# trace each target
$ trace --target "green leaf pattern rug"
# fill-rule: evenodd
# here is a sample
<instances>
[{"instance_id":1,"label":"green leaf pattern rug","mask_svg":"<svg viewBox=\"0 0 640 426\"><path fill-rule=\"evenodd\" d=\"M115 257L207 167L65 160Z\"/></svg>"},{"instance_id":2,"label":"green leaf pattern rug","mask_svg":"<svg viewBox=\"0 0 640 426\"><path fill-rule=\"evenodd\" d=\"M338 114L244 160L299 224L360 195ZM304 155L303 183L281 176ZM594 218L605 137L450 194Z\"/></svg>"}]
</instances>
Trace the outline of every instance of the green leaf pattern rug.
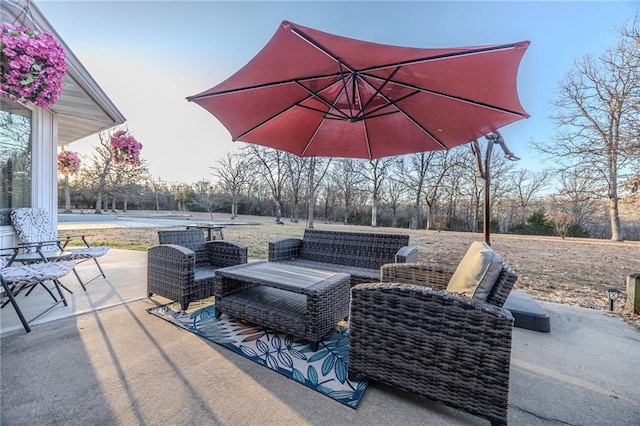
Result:
<instances>
[{"instance_id":1,"label":"green leaf pattern rug","mask_svg":"<svg viewBox=\"0 0 640 426\"><path fill-rule=\"evenodd\" d=\"M356 408L368 386L367 380L359 377L349 381L347 368L349 340L349 331L347 324L338 324L320 344L317 351L313 352L307 340L294 338L290 335L261 327L248 322L227 317L215 318L215 305L206 306L191 312L174 309L177 305L170 304L149 308L148 312L215 343L222 345L251 360L298 382L352 408Z\"/></svg>"}]
</instances>

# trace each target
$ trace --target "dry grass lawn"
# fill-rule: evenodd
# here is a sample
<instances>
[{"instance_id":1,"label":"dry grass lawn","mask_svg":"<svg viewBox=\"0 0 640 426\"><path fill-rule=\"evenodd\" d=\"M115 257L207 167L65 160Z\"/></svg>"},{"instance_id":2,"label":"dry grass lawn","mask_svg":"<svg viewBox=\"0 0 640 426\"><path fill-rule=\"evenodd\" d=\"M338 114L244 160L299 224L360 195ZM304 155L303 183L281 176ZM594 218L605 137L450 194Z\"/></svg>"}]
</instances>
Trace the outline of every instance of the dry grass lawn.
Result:
<instances>
[{"instance_id":1,"label":"dry grass lawn","mask_svg":"<svg viewBox=\"0 0 640 426\"><path fill-rule=\"evenodd\" d=\"M640 273L640 242L613 242L605 240L531 236L492 234L491 245L520 274L516 286L536 299L597 309L607 309L608 303L604 291L607 287L614 287L622 292L616 304L616 312L621 313L626 293L626 279L629 274ZM375 228L375 232L410 233L410 244L419 248L419 261L457 264L472 241L484 239L482 234L386 228ZM225 228L226 238L249 246L249 257L253 259L266 259L268 242L282 236L302 236L306 224L287 221L282 225L275 224L273 217L241 216L234 222L250 224ZM94 229L90 231L92 241L123 248L143 249L157 242L157 228L114 228L110 229ZM324 223L316 221L313 228L362 232L372 232L371 227ZM626 320L640 330L640 318L636 315L625 315ZM192 214L191 220L212 220L208 214ZM214 221L229 221L228 214L214 214ZM77 231L61 231L60 235L77 234Z\"/></svg>"}]
</instances>

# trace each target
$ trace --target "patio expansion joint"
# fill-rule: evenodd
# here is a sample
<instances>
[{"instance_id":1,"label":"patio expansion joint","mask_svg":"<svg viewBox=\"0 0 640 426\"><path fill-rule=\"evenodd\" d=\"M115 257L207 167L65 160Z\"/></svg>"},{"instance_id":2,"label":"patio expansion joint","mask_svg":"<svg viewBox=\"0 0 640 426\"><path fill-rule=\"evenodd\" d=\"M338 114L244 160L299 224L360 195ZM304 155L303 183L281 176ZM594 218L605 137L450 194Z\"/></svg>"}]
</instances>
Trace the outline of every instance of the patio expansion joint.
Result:
<instances>
[{"instance_id":1,"label":"patio expansion joint","mask_svg":"<svg viewBox=\"0 0 640 426\"><path fill-rule=\"evenodd\" d=\"M531 411L525 409L514 404L509 404L509 408L514 408L521 411L531 415L537 418L538 419L551 422L556 422L567 425L573 426L577 426L575 424L563 421L563 420L555 418L547 417L542 416Z\"/></svg>"}]
</instances>

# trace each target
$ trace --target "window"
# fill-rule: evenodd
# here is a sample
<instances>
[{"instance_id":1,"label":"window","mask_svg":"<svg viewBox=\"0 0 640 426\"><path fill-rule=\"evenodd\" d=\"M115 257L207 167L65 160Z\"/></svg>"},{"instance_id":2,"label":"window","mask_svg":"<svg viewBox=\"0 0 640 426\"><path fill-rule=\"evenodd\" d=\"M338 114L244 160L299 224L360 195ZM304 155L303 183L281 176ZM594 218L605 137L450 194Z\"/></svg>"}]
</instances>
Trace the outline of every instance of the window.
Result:
<instances>
[{"instance_id":1,"label":"window","mask_svg":"<svg viewBox=\"0 0 640 426\"><path fill-rule=\"evenodd\" d=\"M31 206L32 152L32 111L19 104L7 101L3 99L0 108L0 227L12 224L9 215L12 209Z\"/></svg>"}]
</instances>

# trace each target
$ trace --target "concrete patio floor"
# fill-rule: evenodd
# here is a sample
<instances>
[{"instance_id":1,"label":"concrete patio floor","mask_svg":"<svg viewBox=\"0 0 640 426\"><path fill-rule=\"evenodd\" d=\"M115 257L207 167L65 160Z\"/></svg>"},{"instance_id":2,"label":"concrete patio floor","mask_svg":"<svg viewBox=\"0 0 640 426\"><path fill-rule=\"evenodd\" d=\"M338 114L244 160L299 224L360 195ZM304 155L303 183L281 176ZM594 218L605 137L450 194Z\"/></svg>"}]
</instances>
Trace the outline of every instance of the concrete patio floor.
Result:
<instances>
[{"instance_id":1,"label":"concrete patio floor","mask_svg":"<svg viewBox=\"0 0 640 426\"><path fill-rule=\"evenodd\" d=\"M162 424L189 425L397 425L481 425L489 422L437 403L373 383L355 411L219 346L146 313L147 308L167 301L158 297L146 299L146 253L112 249L101 261L108 278L94 281L84 293L72 274L62 281L73 290L68 307L59 305L33 324L31 333L24 332L11 305L1 310L0 325L1 408L0 421L1 425L48 424L80 425L93 424L151 425ZM619 318L602 311L540 302L552 319L551 334L514 328L508 418L512 425L640 425L640 364L637 359L640 352L640 334ZM20 294L18 301L32 308L50 297L41 289L26 299ZM83 277L91 277L96 267L87 261L78 268Z\"/></svg>"}]
</instances>

